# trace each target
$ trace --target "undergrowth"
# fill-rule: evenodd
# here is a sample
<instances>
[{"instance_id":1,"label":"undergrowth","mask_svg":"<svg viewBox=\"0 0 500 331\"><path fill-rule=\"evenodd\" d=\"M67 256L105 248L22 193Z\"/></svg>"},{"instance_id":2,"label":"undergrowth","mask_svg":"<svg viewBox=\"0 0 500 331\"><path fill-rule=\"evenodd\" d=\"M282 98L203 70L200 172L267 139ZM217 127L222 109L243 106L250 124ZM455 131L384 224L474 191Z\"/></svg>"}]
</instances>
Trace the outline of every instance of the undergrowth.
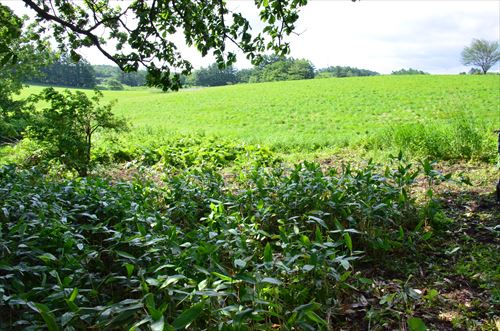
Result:
<instances>
[{"instance_id":1,"label":"undergrowth","mask_svg":"<svg viewBox=\"0 0 500 331\"><path fill-rule=\"evenodd\" d=\"M85 179L57 179L32 170L3 167L0 171L0 243L0 329L93 329L170 330L175 329L268 330L272 328L313 330L330 328L337 318L335 314L358 281L354 273L356 261L367 256L379 256L402 249L411 251L416 242L431 238L435 204L431 193L424 204L417 204L412 189L419 177L428 177L428 192L432 192L432 184L443 179L427 161L420 166L406 164L401 156L393 159L392 166L384 168L370 163L358 169L345 166L337 170L322 170L319 164L305 162L290 169L278 165L271 169L256 167L241 172L231 180L225 178L213 167L190 167L168 176L160 183L141 178L128 182L92 177Z\"/></svg>"},{"instance_id":2,"label":"undergrowth","mask_svg":"<svg viewBox=\"0 0 500 331\"><path fill-rule=\"evenodd\" d=\"M438 160L471 160L489 162L493 162L496 157L496 137L493 133L493 128L484 121L470 115L460 114L444 123L432 121L426 121L409 124L400 124L383 130L365 142L365 149L372 150L390 149L395 150L402 150L407 154L411 154L420 157L427 157Z\"/></svg>"}]
</instances>

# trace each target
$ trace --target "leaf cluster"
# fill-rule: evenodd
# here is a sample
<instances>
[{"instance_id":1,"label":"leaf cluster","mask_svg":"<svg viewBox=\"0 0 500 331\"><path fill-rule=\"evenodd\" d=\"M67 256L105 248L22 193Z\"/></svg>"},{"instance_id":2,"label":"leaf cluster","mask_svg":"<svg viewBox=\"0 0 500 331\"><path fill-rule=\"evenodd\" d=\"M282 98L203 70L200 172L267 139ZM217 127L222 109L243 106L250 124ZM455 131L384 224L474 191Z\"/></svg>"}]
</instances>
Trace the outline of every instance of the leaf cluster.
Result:
<instances>
[{"instance_id":1,"label":"leaf cluster","mask_svg":"<svg viewBox=\"0 0 500 331\"><path fill-rule=\"evenodd\" d=\"M178 45L172 41L172 36L181 31L188 46L194 46L204 57L211 51L221 69L236 62L236 53L227 50L228 42L236 45L252 62L259 63L263 51L270 50L281 55L286 55L289 51L289 45L284 39L294 30L299 8L307 4L305 0L295 0L277 1L259 0L255 2L264 26L261 32L255 34L247 18L237 11L232 11L227 3L223 1L182 0L168 1L137 1L117 7L112 6L110 0L80 2L69 0L58 1L54 3L47 1L24 0L25 4L37 14L41 32L51 29L62 50L71 50L72 57L77 61L80 57L76 50L85 47L95 46L110 60L114 62L125 72L137 71L140 65L148 69L147 84L167 89L179 89L182 75L191 73L192 65L178 50Z\"/></svg>"}]
</instances>

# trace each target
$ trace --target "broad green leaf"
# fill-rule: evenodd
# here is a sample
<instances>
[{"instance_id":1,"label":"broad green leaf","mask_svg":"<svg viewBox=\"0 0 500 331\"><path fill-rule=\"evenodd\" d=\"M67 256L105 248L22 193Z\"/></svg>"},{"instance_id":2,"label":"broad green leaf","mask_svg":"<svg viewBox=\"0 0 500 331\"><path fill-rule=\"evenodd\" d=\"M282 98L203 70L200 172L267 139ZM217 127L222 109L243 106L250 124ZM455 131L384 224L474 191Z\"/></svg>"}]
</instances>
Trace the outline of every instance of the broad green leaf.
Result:
<instances>
[{"instance_id":1,"label":"broad green leaf","mask_svg":"<svg viewBox=\"0 0 500 331\"><path fill-rule=\"evenodd\" d=\"M57 261L57 259L53 254L49 253L45 253L37 257L39 258L43 261L47 263L47 262L52 261Z\"/></svg>"},{"instance_id":2,"label":"broad green leaf","mask_svg":"<svg viewBox=\"0 0 500 331\"><path fill-rule=\"evenodd\" d=\"M426 331L427 329L426 325L425 324L421 318L414 317L412 317L407 320L409 331Z\"/></svg>"},{"instance_id":3,"label":"broad green leaf","mask_svg":"<svg viewBox=\"0 0 500 331\"><path fill-rule=\"evenodd\" d=\"M308 215L308 218L314 221L320 225L324 228L328 228L325 222L320 218L310 215L309 217Z\"/></svg>"},{"instance_id":4,"label":"broad green leaf","mask_svg":"<svg viewBox=\"0 0 500 331\"><path fill-rule=\"evenodd\" d=\"M310 246L310 240L306 235L302 235L300 239L302 243L306 246Z\"/></svg>"},{"instance_id":5,"label":"broad green leaf","mask_svg":"<svg viewBox=\"0 0 500 331\"><path fill-rule=\"evenodd\" d=\"M234 280L231 277L221 274L217 272L212 272L212 274L216 276L222 280L228 281L231 282Z\"/></svg>"},{"instance_id":6,"label":"broad green leaf","mask_svg":"<svg viewBox=\"0 0 500 331\"><path fill-rule=\"evenodd\" d=\"M261 280L261 283L268 283L276 285L281 285L282 283L281 281L275 278L267 277L266 277Z\"/></svg>"},{"instance_id":7,"label":"broad green leaf","mask_svg":"<svg viewBox=\"0 0 500 331\"><path fill-rule=\"evenodd\" d=\"M183 275L179 275L178 273L178 275L174 275L167 277L167 278L160 287L160 289L162 289L169 286L169 285L177 283L179 280L187 278Z\"/></svg>"},{"instance_id":8,"label":"broad green leaf","mask_svg":"<svg viewBox=\"0 0 500 331\"><path fill-rule=\"evenodd\" d=\"M129 330L130 331L136 331L138 327L149 322L150 322L150 318L148 317L149 318L145 318L139 321L132 326Z\"/></svg>"},{"instance_id":9,"label":"broad green leaf","mask_svg":"<svg viewBox=\"0 0 500 331\"><path fill-rule=\"evenodd\" d=\"M72 292L68 300L71 302L75 302L73 301L77 298L78 292L78 288L75 287Z\"/></svg>"},{"instance_id":10,"label":"broad green leaf","mask_svg":"<svg viewBox=\"0 0 500 331\"><path fill-rule=\"evenodd\" d=\"M269 243L267 243L264 250L264 262L267 263L271 263L273 259L272 254L272 249Z\"/></svg>"},{"instance_id":11,"label":"broad green leaf","mask_svg":"<svg viewBox=\"0 0 500 331\"><path fill-rule=\"evenodd\" d=\"M236 267L241 269L245 268L246 264L246 262L244 260L240 259L235 259L234 264Z\"/></svg>"},{"instance_id":12,"label":"broad green leaf","mask_svg":"<svg viewBox=\"0 0 500 331\"><path fill-rule=\"evenodd\" d=\"M208 285L208 279L206 279L202 280L199 284L198 282L198 290L200 290L200 291L205 289Z\"/></svg>"},{"instance_id":13,"label":"broad green leaf","mask_svg":"<svg viewBox=\"0 0 500 331\"><path fill-rule=\"evenodd\" d=\"M57 324L55 316L51 313L49 309L46 305L39 303L35 303L34 305L38 310L45 322L47 326L49 331L57 331L60 329L59 328Z\"/></svg>"},{"instance_id":14,"label":"broad green leaf","mask_svg":"<svg viewBox=\"0 0 500 331\"><path fill-rule=\"evenodd\" d=\"M302 269L306 272L308 272L314 269L314 265L311 265L308 264L304 265Z\"/></svg>"},{"instance_id":15,"label":"broad green leaf","mask_svg":"<svg viewBox=\"0 0 500 331\"><path fill-rule=\"evenodd\" d=\"M117 250L115 251L117 255L128 259L135 260L137 259L132 255L126 252L122 251L119 251Z\"/></svg>"},{"instance_id":16,"label":"broad green leaf","mask_svg":"<svg viewBox=\"0 0 500 331\"><path fill-rule=\"evenodd\" d=\"M72 312L65 312L61 317L61 326L63 327L67 325L76 315Z\"/></svg>"},{"instance_id":17,"label":"broad green leaf","mask_svg":"<svg viewBox=\"0 0 500 331\"><path fill-rule=\"evenodd\" d=\"M154 321L150 326L152 331L163 331L165 326L164 316L160 316L162 317Z\"/></svg>"},{"instance_id":18,"label":"broad green leaf","mask_svg":"<svg viewBox=\"0 0 500 331\"><path fill-rule=\"evenodd\" d=\"M135 266L131 264L127 263L124 264L124 265L127 271L127 275L129 279L130 278L135 268Z\"/></svg>"},{"instance_id":19,"label":"broad green leaf","mask_svg":"<svg viewBox=\"0 0 500 331\"><path fill-rule=\"evenodd\" d=\"M325 325L327 324L326 321L316 314L314 311L310 310L306 310L305 313L305 314L309 319L318 324Z\"/></svg>"},{"instance_id":20,"label":"broad green leaf","mask_svg":"<svg viewBox=\"0 0 500 331\"><path fill-rule=\"evenodd\" d=\"M352 255L352 251L353 249L351 236L348 234L350 233L344 232L343 236L347 247L351 253Z\"/></svg>"},{"instance_id":21,"label":"broad green leaf","mask_svg":"<svg viewBox=\"0 0 500 331\"><path fill-rule=\"evenodd\" d=\"M204 304L203 302L197 304L186 310L174 320L173 325L175 329L180 329L185 327L192 323L195 319L199 317L199 315L203 312Z\"/></svg>"}]
</instances>

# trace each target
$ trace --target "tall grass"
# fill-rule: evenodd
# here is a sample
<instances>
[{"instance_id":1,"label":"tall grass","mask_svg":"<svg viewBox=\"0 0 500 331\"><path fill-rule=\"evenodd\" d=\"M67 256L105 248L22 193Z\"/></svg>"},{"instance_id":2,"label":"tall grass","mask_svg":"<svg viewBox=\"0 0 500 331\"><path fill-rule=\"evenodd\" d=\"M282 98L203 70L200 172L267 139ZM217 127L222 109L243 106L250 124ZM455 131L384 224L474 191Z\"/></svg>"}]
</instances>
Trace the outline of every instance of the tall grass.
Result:
<instances>
[{"instance_id":1,"label":"tall grass","mask_svg":"<svg viewBox=\"0 0 500 331\"><path fill-rule=\"evenodd\" d=\"M492 125L485 120L477 118L465 113L459 113L459 115L445 121L437 121L425 120L417 123L403 124L386 128L366 141L364 146L366 150L377 149L401 150L416 157L429 157L434 159L447 160L459 160L494 161L496 154L496 143Z\"/></svg>"}]
</instances>

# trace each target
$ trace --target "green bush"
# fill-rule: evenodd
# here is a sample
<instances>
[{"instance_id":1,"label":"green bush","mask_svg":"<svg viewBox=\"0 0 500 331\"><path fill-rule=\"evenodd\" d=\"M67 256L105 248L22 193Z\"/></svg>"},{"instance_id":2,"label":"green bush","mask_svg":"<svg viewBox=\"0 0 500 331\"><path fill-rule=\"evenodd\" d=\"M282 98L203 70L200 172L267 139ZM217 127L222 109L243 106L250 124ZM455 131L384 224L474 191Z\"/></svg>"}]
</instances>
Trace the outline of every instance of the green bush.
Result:
<instances>
[{"instance_id":1,"label":"green bush","mask_svg":"<svg viewBox=\"0 0 500 331\"><path fill-rule=\"evenodd\" d=\"M86 176L91 166L91 160L92 138L98 130L124 131L127 127L125 120L116 118L111 111L112 104L100 106L99 102L102 97L102 93L96 90L94 96L90 98L84 93L80 91L73 92L66 90L62 93L58 92L52 88L48 88L32 98L36 102L42 100L51 104L33 117L33 122L28 129L28 137L44 146L46 151L46 159L59 161L70 169L76 170L80 176Z\"/></svg>"}]
</instances>

